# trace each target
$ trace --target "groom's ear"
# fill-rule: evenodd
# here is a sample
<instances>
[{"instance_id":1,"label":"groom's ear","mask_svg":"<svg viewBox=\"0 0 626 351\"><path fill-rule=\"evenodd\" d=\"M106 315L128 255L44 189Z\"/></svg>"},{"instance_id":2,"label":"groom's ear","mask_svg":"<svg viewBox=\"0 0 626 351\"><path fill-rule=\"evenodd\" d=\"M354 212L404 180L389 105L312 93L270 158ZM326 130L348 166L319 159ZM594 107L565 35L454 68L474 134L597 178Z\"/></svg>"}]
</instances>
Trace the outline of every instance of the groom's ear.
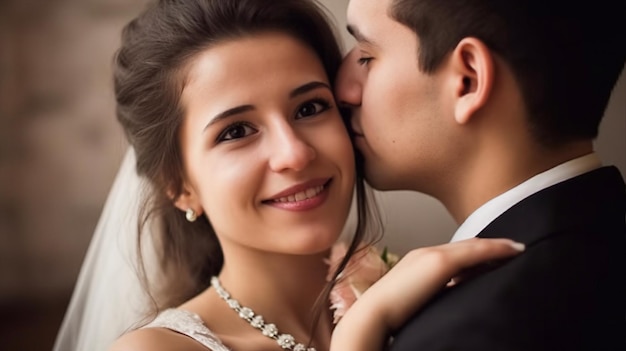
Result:
<instances>
[{"instance_id":1,"label":"groom's ear","mask_svg":"<svg viewBox=\"0 0 626 351\"><path fill-rule=\"evenodd\" d=\"M494 62L492 54L488 47L478 39L469 37L461 40L451 54L449 61L452 75L451 75L454 97L454 113L455 121L460 124L464 124L468 123L478 110L485 106L490 96L494 80Z\"/></svg>"}]
</instances>

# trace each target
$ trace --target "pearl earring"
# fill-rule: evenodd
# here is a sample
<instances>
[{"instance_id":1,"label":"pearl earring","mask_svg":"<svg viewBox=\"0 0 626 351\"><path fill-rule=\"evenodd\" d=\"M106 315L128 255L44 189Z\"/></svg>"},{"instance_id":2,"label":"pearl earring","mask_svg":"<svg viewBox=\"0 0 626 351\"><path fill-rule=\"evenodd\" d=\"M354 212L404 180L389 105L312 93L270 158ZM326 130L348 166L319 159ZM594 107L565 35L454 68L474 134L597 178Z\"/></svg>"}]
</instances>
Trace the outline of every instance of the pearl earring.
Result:
<instances>
[{"instance_id":1,"label":"pearl earring","mask_svg":"<svg viewBox=\"0 0 626 351\"><path fill-rule=\"evenodd\" d=\"M197 215L195 211L191 208L188 208L185 213L185 215L186 219L190 222L192 222L196 221L197 217Z\"/></svg>"}]
</instances>

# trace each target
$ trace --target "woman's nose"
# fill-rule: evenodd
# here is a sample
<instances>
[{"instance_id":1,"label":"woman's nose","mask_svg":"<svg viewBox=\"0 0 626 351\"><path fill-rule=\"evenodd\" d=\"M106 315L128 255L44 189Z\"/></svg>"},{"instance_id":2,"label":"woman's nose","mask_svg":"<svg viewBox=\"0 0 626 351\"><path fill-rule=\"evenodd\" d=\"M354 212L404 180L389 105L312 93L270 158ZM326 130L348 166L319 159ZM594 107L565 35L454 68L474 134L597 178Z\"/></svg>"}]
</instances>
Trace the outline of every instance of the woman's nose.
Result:
<instances>
[{"instance_id":1,"label":"woman's nose","mask_svg":"<svg viewBox=\"0 0 626 351\"><path fill-rule=\"evenodd\" d=\"M272 148L269 163L270 168L275 172L282 172L287 170L300 171L306 168L312 160L316 159L316 150L300 135L291 126L282 126L273 136Z\"/></svg>"}]
</instances>

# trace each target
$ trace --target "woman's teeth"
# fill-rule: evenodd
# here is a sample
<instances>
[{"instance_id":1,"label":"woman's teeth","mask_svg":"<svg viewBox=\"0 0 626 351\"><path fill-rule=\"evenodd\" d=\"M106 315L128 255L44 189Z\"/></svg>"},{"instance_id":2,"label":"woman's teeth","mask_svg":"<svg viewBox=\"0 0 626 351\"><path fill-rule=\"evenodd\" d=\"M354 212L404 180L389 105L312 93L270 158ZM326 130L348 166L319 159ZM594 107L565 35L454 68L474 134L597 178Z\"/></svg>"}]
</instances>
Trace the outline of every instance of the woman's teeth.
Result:
<instances>
[{"instance_id":1,"label":"woman's teeth","mask_svg":"<svg viewBox=\"0 0 626 351\"><path fill-rule=\"evenodd\" d=\"M293 202L300 201L314 197L324 190L324 184L319 186L313 187L286 197L283 197L273 200L275 202Z\"/></svg>"}]
</instances>

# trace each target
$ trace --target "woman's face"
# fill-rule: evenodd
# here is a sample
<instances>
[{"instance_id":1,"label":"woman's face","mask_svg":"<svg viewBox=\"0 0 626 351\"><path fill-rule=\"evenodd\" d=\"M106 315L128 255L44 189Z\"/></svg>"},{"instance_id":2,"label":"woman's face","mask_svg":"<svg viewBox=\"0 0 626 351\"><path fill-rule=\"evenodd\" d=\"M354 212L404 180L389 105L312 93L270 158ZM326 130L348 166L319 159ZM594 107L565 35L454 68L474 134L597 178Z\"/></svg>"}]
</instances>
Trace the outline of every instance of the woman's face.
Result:
<instances>
[{"instance_id":1,"label":"woman's face","mask_svg":"<svg viewBox=\"0 0 626 351\"><path fill-rule=\"evenodd\" d=\"M186 178L185 192L175 204L183 210L190 207L207 215L215 230L225 251L230 247L291 254L310 254L325 251L336 241L345 223L351 202L355 176L353 152L348 135L337 108L323 66L313 51L292 37L283 34L271 33L221 43L206 50L195 57L191 63L182 97L184 116L180 137Z\"/></svg>"}]
</instances>

